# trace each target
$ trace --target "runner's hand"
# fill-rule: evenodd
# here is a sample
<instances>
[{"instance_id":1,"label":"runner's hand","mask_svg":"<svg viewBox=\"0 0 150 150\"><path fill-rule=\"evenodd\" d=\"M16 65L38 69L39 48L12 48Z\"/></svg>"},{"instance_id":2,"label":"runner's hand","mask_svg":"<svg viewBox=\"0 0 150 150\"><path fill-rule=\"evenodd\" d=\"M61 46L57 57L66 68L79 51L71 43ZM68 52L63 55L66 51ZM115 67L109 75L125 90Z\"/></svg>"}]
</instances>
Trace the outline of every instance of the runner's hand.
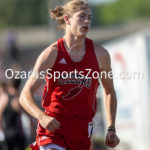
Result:
<instances>
[{"instance_id":1,"label":"runner's hand","mask_svg":"<svg viewBox=\"0 0 150 150\"><path fill-rule=\"evenodd\" d=\"M58 120L57 121L54 117L46 116L48 115L44 115L39 117L39 122L42 127L50 131L50 132L54 132L56 130L60 128L60 124Z\"/></svg>"},{"instance_id":2,"label":"runner's hand","mask_svg":"<svg viewBox=\"0 0 150 150\"><path fill-rule=\"evenodd\" d=\"M120 141L120 140L114 131L108 131L106 137L106 141L105 142L107 146L112 148L118 145Z\"/></svg>"}]
</instances>

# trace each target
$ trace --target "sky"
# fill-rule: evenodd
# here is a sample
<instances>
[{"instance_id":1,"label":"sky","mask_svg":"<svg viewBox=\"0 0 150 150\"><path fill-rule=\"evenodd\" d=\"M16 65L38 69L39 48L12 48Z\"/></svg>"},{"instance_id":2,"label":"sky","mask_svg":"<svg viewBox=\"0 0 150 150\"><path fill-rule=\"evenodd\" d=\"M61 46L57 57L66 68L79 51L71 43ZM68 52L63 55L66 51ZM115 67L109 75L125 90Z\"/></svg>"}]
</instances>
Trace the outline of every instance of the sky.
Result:
<instances>
[{"instance_id":1,"label":"sky","mask_svg":"<svg viewBox=\"0 0 150 150\"><path fill-rule=\"evenodd\" d=\"M98 4L111 2L116 1L114 0L87 0L90 4L97 5Z\"/></svg>"}]
</instances>

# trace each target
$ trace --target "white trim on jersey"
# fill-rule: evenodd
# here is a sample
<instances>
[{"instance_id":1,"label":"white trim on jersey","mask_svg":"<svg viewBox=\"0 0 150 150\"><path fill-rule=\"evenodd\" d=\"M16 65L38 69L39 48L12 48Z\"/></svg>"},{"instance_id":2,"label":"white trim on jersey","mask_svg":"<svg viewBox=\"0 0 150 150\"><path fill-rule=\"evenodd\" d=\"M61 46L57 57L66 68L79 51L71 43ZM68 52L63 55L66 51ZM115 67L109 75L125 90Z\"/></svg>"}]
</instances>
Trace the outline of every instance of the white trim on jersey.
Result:
<instances>
[{"instance_id":1,"label":"white trim on jersey","mask_svg":"<svg viewBox=\"0 0 150 150\"><path fill-rule=\"evenodd\" d=\"M47 87L45 95L43 99L43 101L42 105L44 105L45 100L49 89L49 81L46 82L47 86Z\"/></svg>"},{"instance_id":2,"label":"white trim on jersey","mask_svg":"<svg viewBox=\"0 0 150 150\"><path fill-rule=\"evenodd\" d=\"M93 122L89 122L88 127L88 138L91 138L93 133Z\"/></svg>"},{"instance_id":3,"label":"white trim on jersey","mask_svg":"<svg viewBox=\"0 0 150 150\"><path fill-rule=\"evenodd\" d=\"M66 150L66 149L58 145L54 144L48 144L46 145L40 146L40 150L46 150L50 148L53 148L59 150Z\"/></svg>"}]
</instances>

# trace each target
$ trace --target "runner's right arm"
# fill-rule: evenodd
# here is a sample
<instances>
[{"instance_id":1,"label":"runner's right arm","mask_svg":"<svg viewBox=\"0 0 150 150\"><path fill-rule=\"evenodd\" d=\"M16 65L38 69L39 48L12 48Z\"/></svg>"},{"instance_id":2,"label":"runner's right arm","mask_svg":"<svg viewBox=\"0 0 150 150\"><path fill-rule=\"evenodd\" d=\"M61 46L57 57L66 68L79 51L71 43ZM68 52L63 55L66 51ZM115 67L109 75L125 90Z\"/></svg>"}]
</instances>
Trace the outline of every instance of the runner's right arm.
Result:
<instances>
[{"instance_id":1,"label":"runner's right arm","mask_svg":"<svg viewBox=\"0 0 150 150\"><path fill-rule=\"evenodd\" d=\"M45 79L40 79L40 76L33 76L37 73L39 73L42 71L46 72L46 69L52 68L55 62L57 55L57 43L54 43L43 51L38 58L36 62L32 73L30 77L26 83L22 91L19 99L20 103L26 111L34 117L39 120L40 125L44 128L47 129L52 132L54 130L59 128L60 124L55 118L47 116L41 109L37 106L33 97L34 92L39 88L44 80Z\"/></svg>"}]
</instances>

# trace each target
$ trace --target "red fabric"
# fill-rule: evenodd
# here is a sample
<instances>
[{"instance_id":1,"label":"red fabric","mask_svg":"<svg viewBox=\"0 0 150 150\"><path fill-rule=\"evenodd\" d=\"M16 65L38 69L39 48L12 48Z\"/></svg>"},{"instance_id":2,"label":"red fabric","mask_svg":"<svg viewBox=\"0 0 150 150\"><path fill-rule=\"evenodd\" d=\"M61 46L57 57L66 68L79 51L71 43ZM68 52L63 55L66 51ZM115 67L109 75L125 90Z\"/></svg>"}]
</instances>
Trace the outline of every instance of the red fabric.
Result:
<instances>
[{"instance_id":1,"label":"red fabric","mask_svg":"<svg viewBox=\"0 0 150 150\"><path fill-rule=\"evenodd\" d=\"M35 142L31 144L30 147L32 150L39 150L39 147L36 142Z\"/></svg>"},{"instance_id":2,"label":"red fabric","mask_svg":"<svg viewBox=\"0 0 150 150\"><path fill-rule=\"evenodd\" d=\"M76 79L72 77L73 78L69 78L65 79L60 78L54 82L54 79L47 79L46 77L46 83L42 100L42 105L45 109L50 111L68 116L76 115L80 117L80 118L84 118L87 117L87 119L91 118L95 115L96 101L96 94L97 88L99 84L97 79ZM63 39L58 40L58 55L56 61L52 70L50 73L52 74L56 71L58 71L61 73L64 71L70 72L75 70L75 68L78 72L80 71L84 71L84 75L87 75L88 71L84 69L90 69L92 70L88 76L88 77L92 77L92 73L95 71L99 72L98 62L97 61L94 50L92 41L91 40L86 38L86 51L82 61L78 62L73 62L68 54L68 53L64 46ZM64 64L60 63L62 59L64 59L66 63L67 64Z\"/></svg>"},{"instance_id":3,"label":"red fabric","mask_svg":"<svg viewBox=\"0 0 150 150\"><path fill-rule=\"evenodd\" d=\"M65 146L67 142L66 141L67 139L71 139L72 143L77 140L77 141L88 142L84 145L89 145L90 140L86 137L88 132L88 122L91 121L96 111L96 106L97 102L96 97L97 88L99 84L98 79L84 79L86 78L80 79L76 79L73 74L65 79L61 78L61 77L54 82L54 78L50 79L46 78L46 83L42 100L42 104L43 108L47 111L44 113L49 113L59 120L61 125L61 129L57 132L51 133L44 129L39 125L37 131L37 144L42 145L49 143L55 142L55 144L59 144L61 146ZM54 66L50 72L52 75L55 71L59 71L61 73L64 71L70 72L75 70L79 71L83 71L82 74L87 75L88 71L87 69L91 69L91 71L87 77L92 77L92 73L95 71L99 72L98 64L94 50L93 43L91 40L86 38L86 50L85 54L83 58L80 62L73 62L65 48L64 44L63 39L58 39L58 54ZM48 74L47 77L51 77ZM78 76L82 77L79 74Z\"/></svg>"},{"instance_id":4,"label":"red fabric","mask_svg":"<svg viewBox=\"0 0 150 150\"><path fill-rule=\"evenodd\" d=\"M51 113L48 111L47 110L46 114L55 118L60 122L60 129L55 131L56 132L50 132L47 130L46 130L39 125L38 130L39 134L37 137L37 141L39 145L45 145L51 143L57 144L58 145L69 150L89 150L90 148L90 139L88 131L88 124L90 120L86 120L72 119L61 116L56 115L58 114Z\"/></svg>"}]
</instances>

